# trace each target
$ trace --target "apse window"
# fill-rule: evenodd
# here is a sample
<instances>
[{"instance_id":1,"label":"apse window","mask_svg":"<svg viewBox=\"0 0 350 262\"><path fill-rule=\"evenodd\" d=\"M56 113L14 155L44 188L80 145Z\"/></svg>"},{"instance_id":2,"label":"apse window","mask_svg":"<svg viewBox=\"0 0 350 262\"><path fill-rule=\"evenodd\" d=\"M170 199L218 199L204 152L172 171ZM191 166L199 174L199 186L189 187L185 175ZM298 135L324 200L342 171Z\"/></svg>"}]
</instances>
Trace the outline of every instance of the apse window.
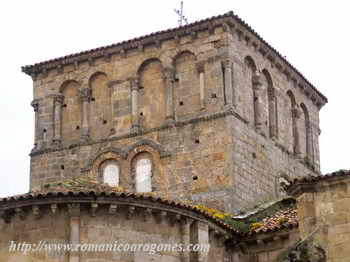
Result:
<instances>
[{"instance_id":1,"label":"apse window","mask_svg":"<svg viewBox=\"0 0 350 262\"><path fill-rule=\"evenodd\" d=\"M105 183L113 187L119 186L119 167L116 163L112 162L107 162L103 169L103 183Z\"/></svg>"},{"instance_id":2,"label":"apse window","mask_svg":"<svg viewBox=\"0 0 350 262\"><path fill-rule=\"evenodd\" d=\"M152 164L150 159L139 159L136 163L135 172L136 170L136 192L141 192L139 193L146 192L151 192L152 190L152 185L151 181L152 173Z\"/></svg>"}]
</instances>

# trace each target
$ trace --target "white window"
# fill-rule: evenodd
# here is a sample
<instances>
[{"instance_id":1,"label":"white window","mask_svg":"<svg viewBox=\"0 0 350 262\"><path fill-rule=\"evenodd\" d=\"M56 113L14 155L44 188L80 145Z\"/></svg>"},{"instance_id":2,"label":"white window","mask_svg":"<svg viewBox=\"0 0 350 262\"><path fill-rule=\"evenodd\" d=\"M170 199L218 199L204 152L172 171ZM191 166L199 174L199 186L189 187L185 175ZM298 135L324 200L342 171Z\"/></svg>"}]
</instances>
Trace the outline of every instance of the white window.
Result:
<instances>
[{"instance_id":1,"label":"white window","mask_svg":"<svg viewBox=\"0 0 350 262\"><path fill-rule=\"evenodd\" d=\"M139 159L136 163L136 169L135 167L136 175L136 192L151 192L152 190L151 175L152 177L152 164L150 159Z\"/></svg>"},{"instance_id":2,"label":"white window","mask_svg":"<svg viewBox=\"0 0 350 262\"><path fill-rule=\"evenodd\" d=\"M106 164L103 170L103 183L107 183L109 186L113 186L114 187L119 186L119 168L117 164L113 163L110 163Z\"/></svg>"}]
</instances>

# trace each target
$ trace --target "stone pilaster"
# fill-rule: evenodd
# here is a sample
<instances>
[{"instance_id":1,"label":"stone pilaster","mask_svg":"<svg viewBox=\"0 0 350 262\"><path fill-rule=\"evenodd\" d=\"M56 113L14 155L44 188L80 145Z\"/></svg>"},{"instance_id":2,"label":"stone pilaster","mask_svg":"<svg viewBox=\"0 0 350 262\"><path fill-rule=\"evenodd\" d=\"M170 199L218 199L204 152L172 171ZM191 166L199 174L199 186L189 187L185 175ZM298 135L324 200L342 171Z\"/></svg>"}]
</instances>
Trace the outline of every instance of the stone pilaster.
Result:
<instances>
[{"instance_id":1,"label":"stone pilaster","mask_svg":"<svg viewBox=\"0 0 350 262\"><path fill-rule=\"evenodd\" d=\"M205 70L204 72L205 67L205 63L204 62L200 62L196 64L197 71L199 75L199 79L200 97L200 101L201 109L202 111L205 107Z\"/></svg>"},{"instance_id":2,"label":"stone pilaster","mask_svg":"<svg viewBox=\"0 0 350 262\"><path fill-rule=\"evenodd\" d=\"M39 108L39 101L40 100L36 99L31 102L31 107L32 105L35 114L34 121L35 121L34 126L34 150L40 148L39 135L39 112L38 114Z\"/></svg>"},{"instance_id":3,"label":"stone pilaster","mask_svg":"<svg viewBox=\"0 0 350 262\"><path fill-rule=\"evenodd\" d=\"M69 203L68 208L70 219L70 243L73 246L80 244L80 204L70 204ZM69 262L79 262L80 258L79 251L70 251L69 258Z\"/></svg>"},{"instance_id":4,"label":"stone pilaster","mask_svg":"<svg viewBox=\"0 0 350 262\"><path fill-rule=\"evenodd\" d=\"M130 80L131 93L132 115L132 132L138 132L138 131L140 127L138 111L139 111L139 107L138 103L139 97L139 79L137 78L133 78L131 79Z\"/></svg>"},{"instance_id":5,"label":"stone pilaster","mask_svg":"<svg viewBox=\"0 0 350 262\"><path fill-rule=\"evenodd\" d=\"M184 246L187 246L191 244L191 234L190 236L191 230L191 224L193 223L193 219L183 218L182 222L181 220L182 242ZM182 252L183 259L181 260L184 262L190 262L191 254L190 252Z\"/></svg>"},{"instance_id":6,"label":"stone pilaster","mask_svg":"<svg viewBox=\"0 0 350 262\"><path fill-rule=\"evenodd\" d=\"M89 123L88 119L89 109L89 105L91 98L91 93L92 95L91 88L85 87L80 89L79 90L79 96L82 103L82 122L81 135L81 139L82 141L86 141L89 137Z\"/></svg>"},{"instance_id":7,"label":"stone pilaster","mask_svg":"<svg viewBox=\"0 0 350 262\"><path fill-rule=\"evenodd\" d=\"M292 109L292 116L293 134L293 141L294 141L293 145L293 149L295 156L299 157L301 156L300 143L300 138L299 133L300 127L300 123L299 118L300 120L301 113L300 109L296 106L293 108Z\"/></svg>"},{"instance_id":8,"label":"stone pilaster","mask_svg":"<svg viewBox=\"0 0 350 262\"><path fill-rule=\"evenodd\" d=\"M225 104L230 105L234 105L234 96L232 82L232 61L230 58L226 58L222 61L222 65L224 69L224 90L226 99L225 100Z\"/></svg>"},{"instance_id":9,"label":"stone pilaster","mask_svg":"<svg viewBox=\"0 0 350 262\"><path fill-rule=\"evenodd\" d=\"M64 100L64 96L60 94L58 94L53 97L54 116L53 119L54 126L53 128L54 132L53 141L54 144L60 144L61 142L61 122L62 118L61 117L62 109L62 105Z\"/></svg>"},{"instance_id":10,"label":"stone pilaster","mask_svg":"<svg viewBox=\"0 0 350 262\"><path fill-rule=\"evenodd\" d=\"M264 122L262 108L263 110L262 103L262 93L263 87L261 79L261 75L260 72L256 71L253 76L252 81L253 86L254 106L254 119L255 127L259 132L263 132L263 120Z\"/></svg>"},{"instance_id":11,"label":"stone pilaster","mask_svg":"<svg viewBox=\"0 0 350 262\"><path fill-rule=\"evenodd\" d=\"M166 101L166 119L171 122L175 120L174 103L174 88L175 76L175 72L173 68L165 68L164 71L166 87L167 92Z\"/></svg>"},{"instance_id":12,"label":"stone pilaster","mask_svg":"<svg viewBox=\"0 0 350 262\"><path fill-rule=\"evenodd\" d=\"M276 116L277 109L277 105L276 96L274 92L271 91L273 90L269 90L270 94L269 95L269 127L270 137L275 140L278 136L277 129L277 114Z\"/></svg>"},{"instance_id":13,"label":"stone pilaster","mask_svg":"<svg viewBox=\"0 0 350 262\"><path fill-rule=\"evenodd\" d=\"M194 239L195 244L198 244L204 247L204 245L209 245L209 228L208 224L198 221L194 224L194 236L195 234L193 241ZM198 260L196 261L201 262L207 262L208 260L208 252L204 250L200 250L197 254Z\"/></svg>"}]
</instances>

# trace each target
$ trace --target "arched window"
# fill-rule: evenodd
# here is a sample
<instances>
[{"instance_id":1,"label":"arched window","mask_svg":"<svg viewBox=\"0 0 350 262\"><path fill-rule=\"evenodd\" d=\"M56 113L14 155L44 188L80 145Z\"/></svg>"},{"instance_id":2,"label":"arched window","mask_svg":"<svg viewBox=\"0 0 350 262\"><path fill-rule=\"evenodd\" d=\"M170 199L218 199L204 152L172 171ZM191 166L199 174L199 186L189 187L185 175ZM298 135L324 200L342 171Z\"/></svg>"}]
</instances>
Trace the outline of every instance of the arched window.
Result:
<instances>
[{"instance_id":1,"label":"arched window","mask_svg":"<svg viewBox=\"0 0 350 262\"><path fill-rule=\"evenodd\" d=\"M152 180L151 182L152 174L152 163L150 159L148 158L142 158L138 159L135 165L135 182L136 192L152 192Z\"/></svg>"},{"instance_id":2,"label":"arched window","mask_svg":"<svg viewBox=\"0 0 350 262\"><path fill-rule=\"evenodd\" d=\"M102 182L114 187L119 186L119 174L120 172L118 164L117 165L116 161L107 161L103 164L102 169Z\"/></svg>"}]
</instances>

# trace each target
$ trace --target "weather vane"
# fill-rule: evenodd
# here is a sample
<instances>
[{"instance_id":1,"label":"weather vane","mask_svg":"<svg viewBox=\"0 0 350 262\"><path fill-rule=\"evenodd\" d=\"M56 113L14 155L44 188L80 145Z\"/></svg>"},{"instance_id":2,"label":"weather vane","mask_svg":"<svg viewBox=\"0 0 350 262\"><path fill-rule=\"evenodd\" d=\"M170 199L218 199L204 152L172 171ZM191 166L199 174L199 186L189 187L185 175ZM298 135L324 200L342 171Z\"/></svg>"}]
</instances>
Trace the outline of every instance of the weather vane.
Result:
<instances>
[{"instance_id":1,"label":"weather vane","mask_svg":"<svg viewBox=\"0 0 350 262\"><path fill-rule=\"evenodd\" d=\"M182 27L183 23L188 24L188 21L186 17L184 16L183 11L183 1L181 1L181 5L180 10L176 9L174 9L175 13L179 16L179 20L178 21L180 27L181 25Z\"/></svg>"}]
</instances>

